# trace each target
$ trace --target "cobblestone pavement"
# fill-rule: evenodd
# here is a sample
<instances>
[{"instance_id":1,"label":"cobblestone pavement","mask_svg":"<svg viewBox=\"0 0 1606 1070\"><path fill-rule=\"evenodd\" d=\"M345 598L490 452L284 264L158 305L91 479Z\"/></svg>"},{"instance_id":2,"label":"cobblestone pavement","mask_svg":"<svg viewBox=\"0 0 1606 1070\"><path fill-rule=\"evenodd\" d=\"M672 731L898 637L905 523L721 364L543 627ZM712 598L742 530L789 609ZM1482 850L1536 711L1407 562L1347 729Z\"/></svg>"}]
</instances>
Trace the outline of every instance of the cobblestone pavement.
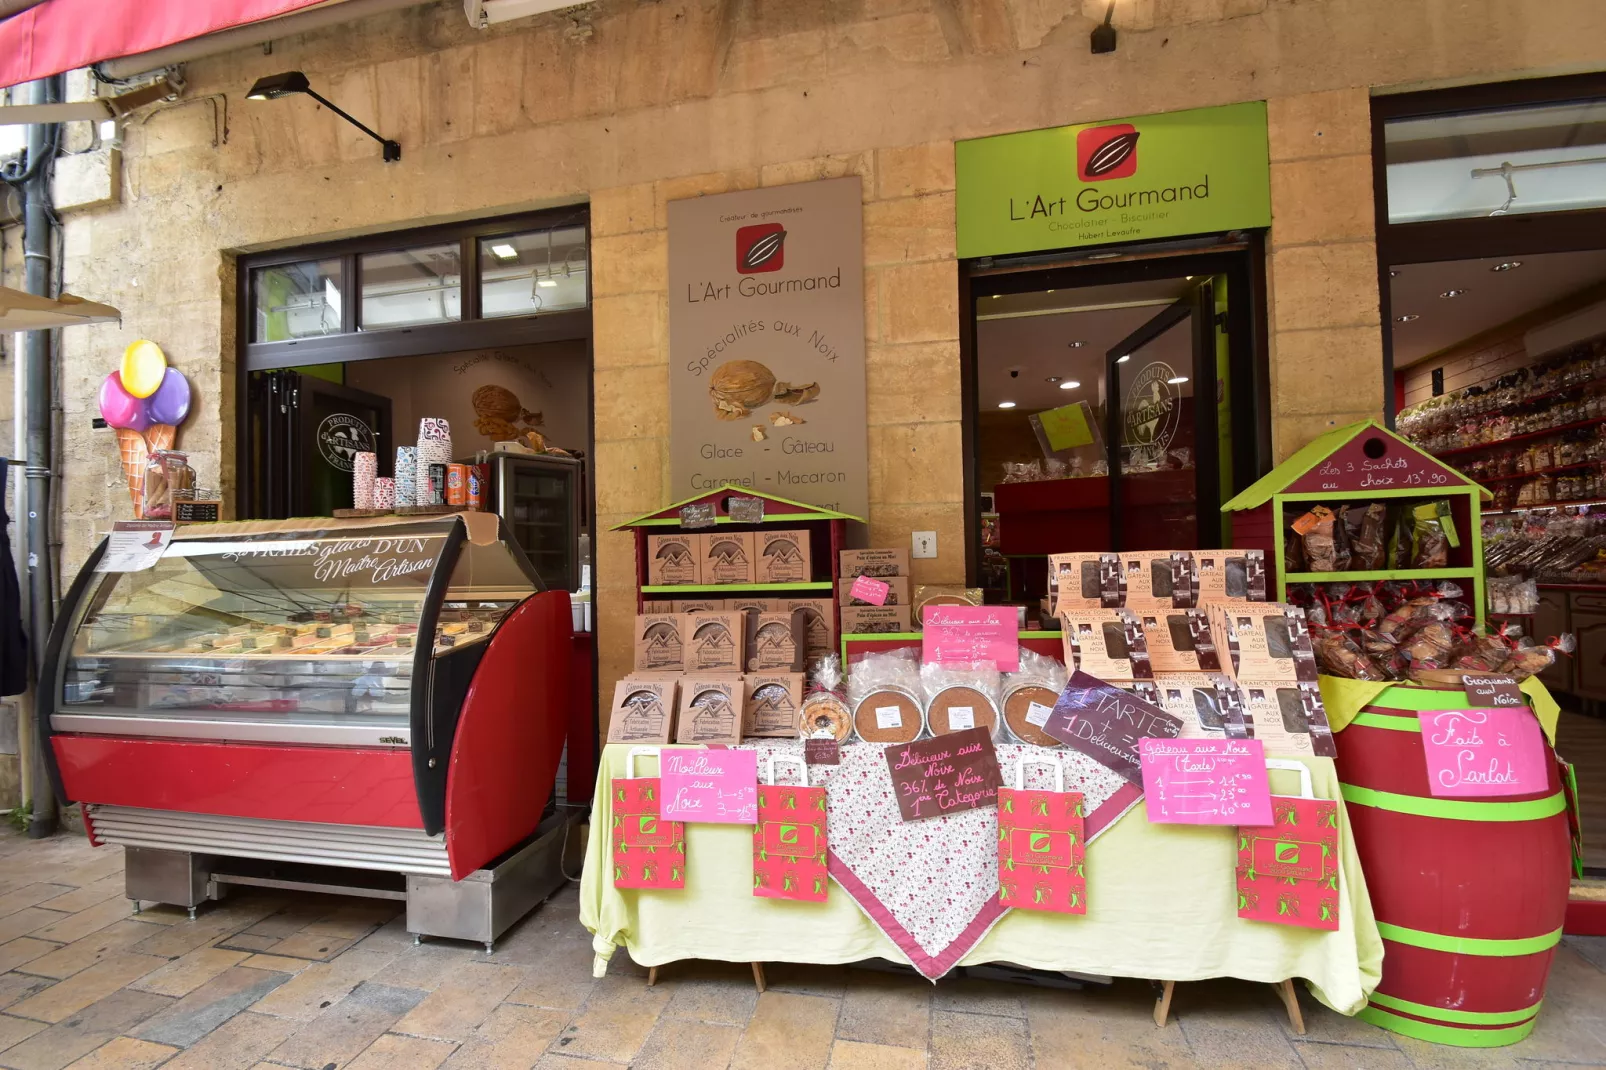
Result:
<instances>
[{"instance_id":1,"label":"cobblestone pavement","mask_svg":"<svg viewBox=\"0 0 1606 1070\"><path fill-rule=\"evenodd\" d=\"M375 1070L498 1068L592 1070L601 1065L772 1070L933 1070L1086 1067L1155 1070L1232 1067L1368 1070L1606 1065L1606 940L1569 939L1559 950L1540 1027L1520 1046L1483 1052L1433 1047L1330 1013L1304 995L1308 1036L1293 1036L1269 987L1231 981L1178 985L1172 1025L1155 1029L1146 985L1125 981L1110 989L1070 992L962 978L937 984L860 968L769 965L770 991L757 995L746 965L687 963L661 968L656 988L620 952L606 979L592 980L589 936L577 922L577 892L571 886L508 933L491 956L469 944L411 942L395 903L300 894L237 894L188 920L183 911L157 906L135 916L123 896L121 851L93 848L74 834L33 842L8 831L0 834L0 1064L13 1069L245 1070L255 1067Z\"/></svg>"}]
</instances>

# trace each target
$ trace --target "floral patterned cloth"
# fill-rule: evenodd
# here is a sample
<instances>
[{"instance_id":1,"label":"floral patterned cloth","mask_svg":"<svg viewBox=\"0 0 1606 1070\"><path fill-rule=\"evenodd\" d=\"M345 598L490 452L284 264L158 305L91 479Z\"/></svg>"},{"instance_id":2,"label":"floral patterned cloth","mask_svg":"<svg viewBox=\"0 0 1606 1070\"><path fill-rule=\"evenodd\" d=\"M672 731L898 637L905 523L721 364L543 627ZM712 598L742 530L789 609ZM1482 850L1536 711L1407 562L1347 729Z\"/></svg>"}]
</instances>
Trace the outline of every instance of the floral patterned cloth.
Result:
<instances>
[{"instance_id":1,"label":"floral patterned cloth","mask_svg":"<svg viewBox=\"0 0 1606 1070\"><path fill-rule=\"evenodd\" d=\"M996 812L991 806L907 823L901 819L882 745L858 742L840 747L840 766L810 766L810 783L828 787L829 873L923 975L934 980L949 971L1006 912L998 897ZM1005 784L1013 786L1017 761L1027 759L1025 788L1053 790L1057 785L1045 763L1059 762L1064 770L1064 790L1084 793L1089 843L1140 798L1120 776L1077 751L1008 743L996 745ZM743 744L757 752L761 773L772 755L801 756L801 741ZM796 773L784 772L781 780L789 782Z\"/></svg>"}]
</instances>

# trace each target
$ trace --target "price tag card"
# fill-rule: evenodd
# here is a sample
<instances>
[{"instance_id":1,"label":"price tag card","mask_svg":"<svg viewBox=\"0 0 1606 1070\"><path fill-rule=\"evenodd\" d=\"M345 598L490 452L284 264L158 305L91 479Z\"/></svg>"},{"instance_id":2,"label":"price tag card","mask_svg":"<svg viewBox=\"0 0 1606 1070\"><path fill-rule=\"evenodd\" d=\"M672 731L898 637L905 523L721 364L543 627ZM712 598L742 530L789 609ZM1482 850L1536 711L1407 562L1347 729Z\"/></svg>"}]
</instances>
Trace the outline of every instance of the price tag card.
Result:
<instances>
[{"instance_id":1,"label":"price tag card","mask_svg":"<svg viewBox=\"0 0 1606 1070\"><path fill-rule=\"evenodd\" d=\"M1260 826L1272 825L1269 783L1262 744L1259 740L1183 739L1164 740L1148 738L1141 741L1142 776L1148 819L1153 823L1210 824Z\"/></svg>"},{"instance_id":2,"label":"price tag card","mask_svg":"<svg viewBox=\"0 0 1606 1070\"><path fill-rule=\"evenodd\" d=\"M1463 797L1536 794L1548 790L1546 751L1537 719L1528 709L1483 707L1472 709L1418 712L1431 795Z\"/></svg>"},{"instance_id":3,"label":"price tag card","mask_svg":"<svg viewBox=\"0 0 1606 1070\"><path fill-rule=\"evenodd\" d=\"M890 584L861 574L853 580L850 589L850 596L853 600L877 606L884 606L890 591Z\"/></svg>"},{"instance_id":4,"label":"price tag card","mask_svg":"<svg viewBox=\"0 0 1606 1070\"><path fill-rule=\"evenodd\" d=\"M1527 699L1514 679L1509 676L1477 676L1469 675L1463 678L1469 705L1476 707L1527 707Z\"/></svg>"},{"instance_id":5,"label":"price tag card","mask_svg":"<svg viewBox=\"0 0 1606 1070\"><path fill-rule=\"evenodd\" d=\"M727 516L734 523L763 523L765 517L764 500L759 498L731 496L726 503Z\"/></svg>"},{"instance_id":6,"label":"price tag card","mask_svg":"<svg viewBox=\"0 0 1606 1070\"><path fill-rule=\"evenodd\" d=\"M1019 635L1017 610L1008 606L978 606L932 605L924 609L922 636L922 661L928 664L973 664L992 661L1000 672L1014 672L1019 670Z\"/></svg>"},{"instance_id":7,"label":"price tag card","mask_svg":"<svg viewBox=\"0 0 1606 1070\"><path fill-rule=\"evenodd\" d=\"M716 513L713 503L694 503L682 507L679 511L680 525L683 529L690 530L713 528L716 524Z\"/></svg>"},{"instance_id":8,"label":"price tag card","mask_svg":"<svg viewBox=\"0 0 1606 1070\"><path fill-rule=\"evenodd\" d=\"M840 743L834 739L809 739L804 741L805 745L804 749L805 763L809 765L830 765L834 766L840 764Z\"/></svg>"},{"instance_id":9,"label":"price tag card","mask_svg":"<svg viewBox=\"0 0 1606 1070\"><path fill-rule=\"evenodd\" d=\"M986 728L978 728L902 745L887 747L884 752L903 821L942 816L975 808L996 806L998 789L1002 786L1001 775L992 741Z\"/></svg>"},{"instance_id":10,"label":"price tag card","mask_svg":"<svg viewBox=\"0 0 1606 1070\"><path fill-rule=\"evenodd\" d=\"M665 749L660 753L663 808L663 818L687 822L752 824L757 821L756 751L726 749L716 750Z\"/></svg>"},{"instance_id":11,"label":"price tag card","mask_svg":"<svg viewBox=\"0 0 1606 1070\"><path fill-rule=\"evenodd\" d=\"M94 571L104 573L141 571L151 568L161 558L172 538L174 529L173 523L165 521L116 521L108 538L106 549Z\"/></svg>"}]
</instances>

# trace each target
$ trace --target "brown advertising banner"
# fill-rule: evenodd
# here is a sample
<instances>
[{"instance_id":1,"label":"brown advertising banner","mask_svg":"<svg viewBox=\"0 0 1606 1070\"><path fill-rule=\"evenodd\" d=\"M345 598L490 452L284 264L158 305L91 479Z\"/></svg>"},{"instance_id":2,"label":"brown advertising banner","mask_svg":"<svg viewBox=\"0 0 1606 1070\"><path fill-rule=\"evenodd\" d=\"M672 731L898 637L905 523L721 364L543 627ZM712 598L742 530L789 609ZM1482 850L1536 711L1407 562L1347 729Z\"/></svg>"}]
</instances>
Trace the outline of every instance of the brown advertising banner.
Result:
<instances>
[{"instance_id":1,"label":"brown advertising banner","mask_svg":"<svg viewBox=\"0 0 1606 1070\"><path fill-rule=\"evenodd\" d=\"M755 489L860 516L867 515L865 371L861 184L858 176L674 201L668 204L670 314L671 500L680 500L725 484Z\"/></svg>"}]
</instances>

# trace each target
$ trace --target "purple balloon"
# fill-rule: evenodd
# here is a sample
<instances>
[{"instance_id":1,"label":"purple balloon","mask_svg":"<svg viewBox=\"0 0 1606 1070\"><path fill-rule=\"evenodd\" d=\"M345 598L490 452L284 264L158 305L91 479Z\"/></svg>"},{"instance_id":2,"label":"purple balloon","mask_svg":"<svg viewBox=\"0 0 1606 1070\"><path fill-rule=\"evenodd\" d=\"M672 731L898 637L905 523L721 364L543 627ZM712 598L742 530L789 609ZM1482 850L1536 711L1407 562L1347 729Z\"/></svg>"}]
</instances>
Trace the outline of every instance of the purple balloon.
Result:
<instances>
[{"instance_id":1,"label":"purple balloon","mask_svg":"<svg viewBox=\"0 0 1606 1070\"><path fill-rule=\"evenodd\" d=\"M160 384L154 393L144 400L150 423L178 426L186 419L191 403L191 389L185 377L176 369L168 367Z\"/></svg>"},{"instance_id":2,"label":"purple balloon","mask_svg":"<svg viewBox=\"0 0 1606 1070\"><path fill-rule=\"evenodd\" d=\"M142 432L151 425L151 421L145 401L130 394L122 385L119 371L114 371L103 381L99 394L99 407L101 415L111 427Z\"/></svg>"}]
</instances>

